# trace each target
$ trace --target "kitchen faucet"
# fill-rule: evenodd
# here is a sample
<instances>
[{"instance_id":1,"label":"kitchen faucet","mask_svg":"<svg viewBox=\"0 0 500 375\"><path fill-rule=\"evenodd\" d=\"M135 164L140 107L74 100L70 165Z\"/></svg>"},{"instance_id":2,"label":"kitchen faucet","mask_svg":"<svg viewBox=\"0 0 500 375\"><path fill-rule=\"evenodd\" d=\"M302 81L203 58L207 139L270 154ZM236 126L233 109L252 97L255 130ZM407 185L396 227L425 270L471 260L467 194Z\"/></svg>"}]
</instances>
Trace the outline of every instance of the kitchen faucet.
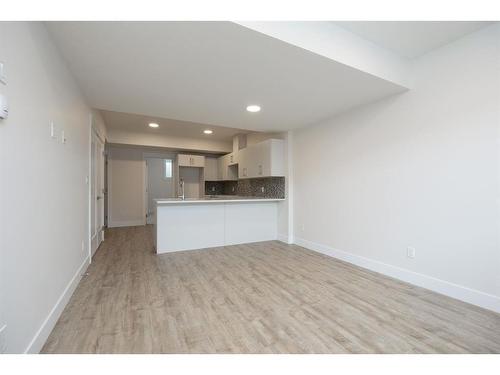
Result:
<instances>
[{"instance_id":1,"label":"kitchen faucet","mask_svg":"<svg viewBox=\"0 0 500 375\"><path fill-rule=\"evenodd\" d=\"M184 181L181 177L179 184L181 192L181 195L178 196L178 198L182 198L180 199L185 200L185 192L184 185Z\"/></svg>"}]
</instances>

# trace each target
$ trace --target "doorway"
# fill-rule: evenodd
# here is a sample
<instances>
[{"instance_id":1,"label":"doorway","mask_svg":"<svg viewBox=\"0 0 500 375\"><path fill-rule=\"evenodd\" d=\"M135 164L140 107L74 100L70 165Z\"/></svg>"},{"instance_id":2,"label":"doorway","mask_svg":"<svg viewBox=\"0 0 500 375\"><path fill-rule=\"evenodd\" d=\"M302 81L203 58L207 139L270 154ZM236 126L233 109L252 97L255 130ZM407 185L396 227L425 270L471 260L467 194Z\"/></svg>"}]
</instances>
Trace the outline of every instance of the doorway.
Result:
<instances>
[{"instance_id":1,"label":"doorway","mask_svg":"<svg viewBox=\"0 0 500 375\"><path fill-rule=\"evenodd\" d=\"M156 222L155 213L155 199L165 199L174 197L175 193L174 178L173 157L145 157L146 165L146 191L147 213L147 224L153 224Z\"/></svg>"}]
</instances>

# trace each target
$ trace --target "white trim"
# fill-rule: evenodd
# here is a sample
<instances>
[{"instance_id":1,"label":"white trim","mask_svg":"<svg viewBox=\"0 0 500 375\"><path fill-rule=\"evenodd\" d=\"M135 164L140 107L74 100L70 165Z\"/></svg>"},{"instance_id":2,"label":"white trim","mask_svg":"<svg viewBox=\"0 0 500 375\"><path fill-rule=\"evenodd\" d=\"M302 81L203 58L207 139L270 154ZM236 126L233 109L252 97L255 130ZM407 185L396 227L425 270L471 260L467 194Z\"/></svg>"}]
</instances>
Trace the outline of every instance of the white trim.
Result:
<instances>
[{"instance_id":1,"label":"white trim","mask_svg":"<svg viewBox=\"0 0 500 375\"><path fill-rule=\"evenodd\" d=\"M147 174L148 172L146 164L146 161L143 157L142 164L142 177L143 181L142 202L142 208L143 218L141 226L142 225L146 225L147 223L148 198L146 195L146 190L148 190L147 186L148 182L148 178Z\"/></svg>"},{"instance_id":2,"label":"white trim","mask_svg":"<svg viewBox=\"0 0 500 375\"><path fill-rule=\"evenodd\" d=\"M294 169L293 146L293 131L291 130L287 132L287 170L288 174L287 179L287 185L288 189L286 197L287 197L288 213L288 243L291 244L294 242Z\"/></svg>"},{"instance_id":3,"label":"white trim","mask_svg":"<svg viewBox=\"0 0 500 375\"><path fill-rule=\"evenodd\" d=\"M39 353L46 341L74 292L80 281L82 275L86 270L90 263L90 258L88 255L83 262L78 268L76 272L58 299L56 303L34 336L24 353L31 354Z\"/></svg>"},{"instance_id":4,"label":"white trim","mask_svg":"<svg viewBox=\"0 0 500 375\"><path fill-rule=\"evenodd\" d=\"M143 153L144 169L144 185L143 189L144 197L145 208L146 224L150 224L147 222L151 220L151 219L149 215L149 189L150 191L149 184L149 168L148 159L144 158L144 154Z\"/></svg>"},{"instance_id":5,"label":"white trim","mask_svg":"<svg viewBox=\"0 0 500 375\"><path fill-rule=\"evenodd\" d=\"M87 241L88 256L91 263L92 259L92 230L91 226L92 208L92 186L93 182L91 177L92 171L92 145L93 123L93 115L91 111L89 114L89 147L88 162L89 160L86 183L87 181L88 193L88 243Z\"/></svg>"},{"instance_id":6,"label":"white trim","mask_svg":"<svg viewBox=\"0 0 500 375\"><path fill-rule=\"evenodd\" d=\"M148 219L146 215L148 214L148 201L146 195L146 185L148 182L148 178L146 174L148 171L146 165L146 161L143 157L142 160L142 215L143 219L142 221L142 225L146 225L148 222L147 218Z\"/></svg>"},{"instance_id":7,"label":"white trim","mask_svg":"<svg viewBox=\"0 0 500 375\"><path fill-rule=\"evenodd\" d=\"M111 220L108 224L108 228L120 227L137 226L141 226L145 225L145 224L144 220L142 220L138 219L140 220L121 221L115 222L111 222Z\"/></svg>"},{"instance_id":8,"label":"white trim","mask_svg":"<svg viewBox=\"0 0 500 375\"><path fill-rule=\"evenodd\" d=\"M363 268L383 274L417 286L422 287L447 296L500 313L500 297L486 293L463 286L429 276L385 263L360 256L324 245L296 237L295 244L320 253L345 261Z\"/></svg>"},{"instance_id":9,"label":"white trim","mask_svg":"<svg viewBox=\"0 0 500 375\"><path fill-rule=\"evenodd\" d=\"M95 197L103 195L103 190L107 189L104 183L105 165L104 153L105 151L105 145L94 126L94 118L91 113L91 125L90 148L90 152L89 193L89 249L91 262L94 255L101 243L103 238L101 234L103 230L105 213L104 210L104 201L98 203L92 200L92 192L94 191ZM100 222L100 229L95 233L93 233L92 222L93 217L96 221L96 226L98 221ZM95 148L94 159L92 159L92 149ZM96 187L97 180L103 185ZM92 170L92 166L95 163L93 172ZM97 220L97 216L100 216L99 220ZM102 205L99 210L99 205Z\"/></svg>"},{"instance_id":10,"label":"white trim","mask_svg":"<svg viewBox=\"0 0 500 375\"><path fill-rule=\"evenodd\" d=\"M104 145L106 142L103 138L99 133L98 129L97 128L93 126L94 124L93 120L92 123L92 129L95 135L102 144ZM94 118L92 114L92 119Z\"/></svg>"},{"instance_id":11,"label":"white trim","mask_svg":"<svg viewBox=\"0 0 500 375\"><path fill-rule=\"evenodd\" d=\"M278 233L277 238L277 240L287 244L291 244L294 242L291 242L288 235L286 234Z\"/></svg>"},{"instance_id":12,"label":"white trim","mask_svg":"<svg viewBox=\"0 0 500 375\"><path fill-rule=\"evenodd\" d=\"M107 170L107 187L106 185L107 193L107 201L108 205L107 210L107 217L108 215L107 226L108 228L112 226L109 224L113 222L112 211L113 204L112 203L113 196L112 191L112 159L109 154L108 156L108 162L106 166Z\"/></svg>"}]
</instances>

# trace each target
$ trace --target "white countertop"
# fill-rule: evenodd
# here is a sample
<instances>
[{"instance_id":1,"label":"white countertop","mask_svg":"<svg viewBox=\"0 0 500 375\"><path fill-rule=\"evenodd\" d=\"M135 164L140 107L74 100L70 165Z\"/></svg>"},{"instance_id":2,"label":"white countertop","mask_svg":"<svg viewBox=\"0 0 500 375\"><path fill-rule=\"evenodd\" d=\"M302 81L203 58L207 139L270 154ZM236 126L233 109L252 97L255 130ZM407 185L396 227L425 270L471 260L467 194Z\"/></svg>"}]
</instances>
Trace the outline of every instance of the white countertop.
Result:
<instances>
[{"instance_id":1,"label":"white countertop","mask_svg":"<svg viewBox=\"0 0 500 375\"><path fill-rule=\"evenodd\" d=\"M200 198L187 198L183 200L180 198L154 199L157 205L184 204L204 204L227 203L250 202L265 202L278 201L282 201L285 199L277 198L251 197L237 196L232 196L229 195L225 196L219 196Z\"/></svg>"}]
</instances>

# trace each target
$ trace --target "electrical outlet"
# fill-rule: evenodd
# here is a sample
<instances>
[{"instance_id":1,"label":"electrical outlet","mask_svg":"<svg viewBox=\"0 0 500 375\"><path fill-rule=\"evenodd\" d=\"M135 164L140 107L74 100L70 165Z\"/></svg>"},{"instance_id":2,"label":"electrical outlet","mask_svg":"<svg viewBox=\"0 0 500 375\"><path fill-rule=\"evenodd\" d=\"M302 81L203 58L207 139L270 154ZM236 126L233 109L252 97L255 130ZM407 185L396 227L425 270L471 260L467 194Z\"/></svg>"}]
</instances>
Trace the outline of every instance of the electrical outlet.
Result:
<instances>
[{"instance_id":1,"label":"electrical outlet","mask_svg":"<svg viewBox=\"0 0 500 375\"><path fill-rule=\"evenodd\" d=\"M305 225L303 224L302 223L300 229L301 227L301 231L304 231L305 229Z\"/></svg>"},{"instance_id":2,"label":"electrical outlet","mask_svg":"<svg viewBox=\"0 0 500 375\"><path fill-rule=\"evenodd\" d=\"M2 354L6 352L6 330L7 326L5 323L0 329L0 354Z\"/></svg>"},{"instance_id":3,"label":"electrical outlet","mask_svg":"<svg viewBox=\"0 0 500 375\"><path fill-rule=\"evenodd\" d=\"M408 246L407 249L407 257L412 259L415 258L416 254L416 249L413 247Z\"/></svg>"},{"instance_id":4,"label":"electrical outlet","mask_svg":"<svg viewBox=\"0 0 500 375\"><path fill-rule=\"evenodd\" d=\"M263 185L261 188L261 192L264 193L265 193L265 188Z\"/></svg>"},{"instance_id":5,"label":"electrical outlet","mask_svg":"<svg viewBox=\"0 0 500 375\"><path fill-rule=\"evenodd\" d=\"M61 132L61 143L64 144L66 143L67 139L65 133L65 132L63 129Z\"/></svg>"},{"instance_id":6,"label":"electrical outlet","mask_svg":"<svg viewBox=\"0 0 500 375\"><path fill-rule=\"evenodd\" d=\"M81 245L81 249L83 253L85 250L85 242L82 240Z\"/></svg>"}]
</instances>

